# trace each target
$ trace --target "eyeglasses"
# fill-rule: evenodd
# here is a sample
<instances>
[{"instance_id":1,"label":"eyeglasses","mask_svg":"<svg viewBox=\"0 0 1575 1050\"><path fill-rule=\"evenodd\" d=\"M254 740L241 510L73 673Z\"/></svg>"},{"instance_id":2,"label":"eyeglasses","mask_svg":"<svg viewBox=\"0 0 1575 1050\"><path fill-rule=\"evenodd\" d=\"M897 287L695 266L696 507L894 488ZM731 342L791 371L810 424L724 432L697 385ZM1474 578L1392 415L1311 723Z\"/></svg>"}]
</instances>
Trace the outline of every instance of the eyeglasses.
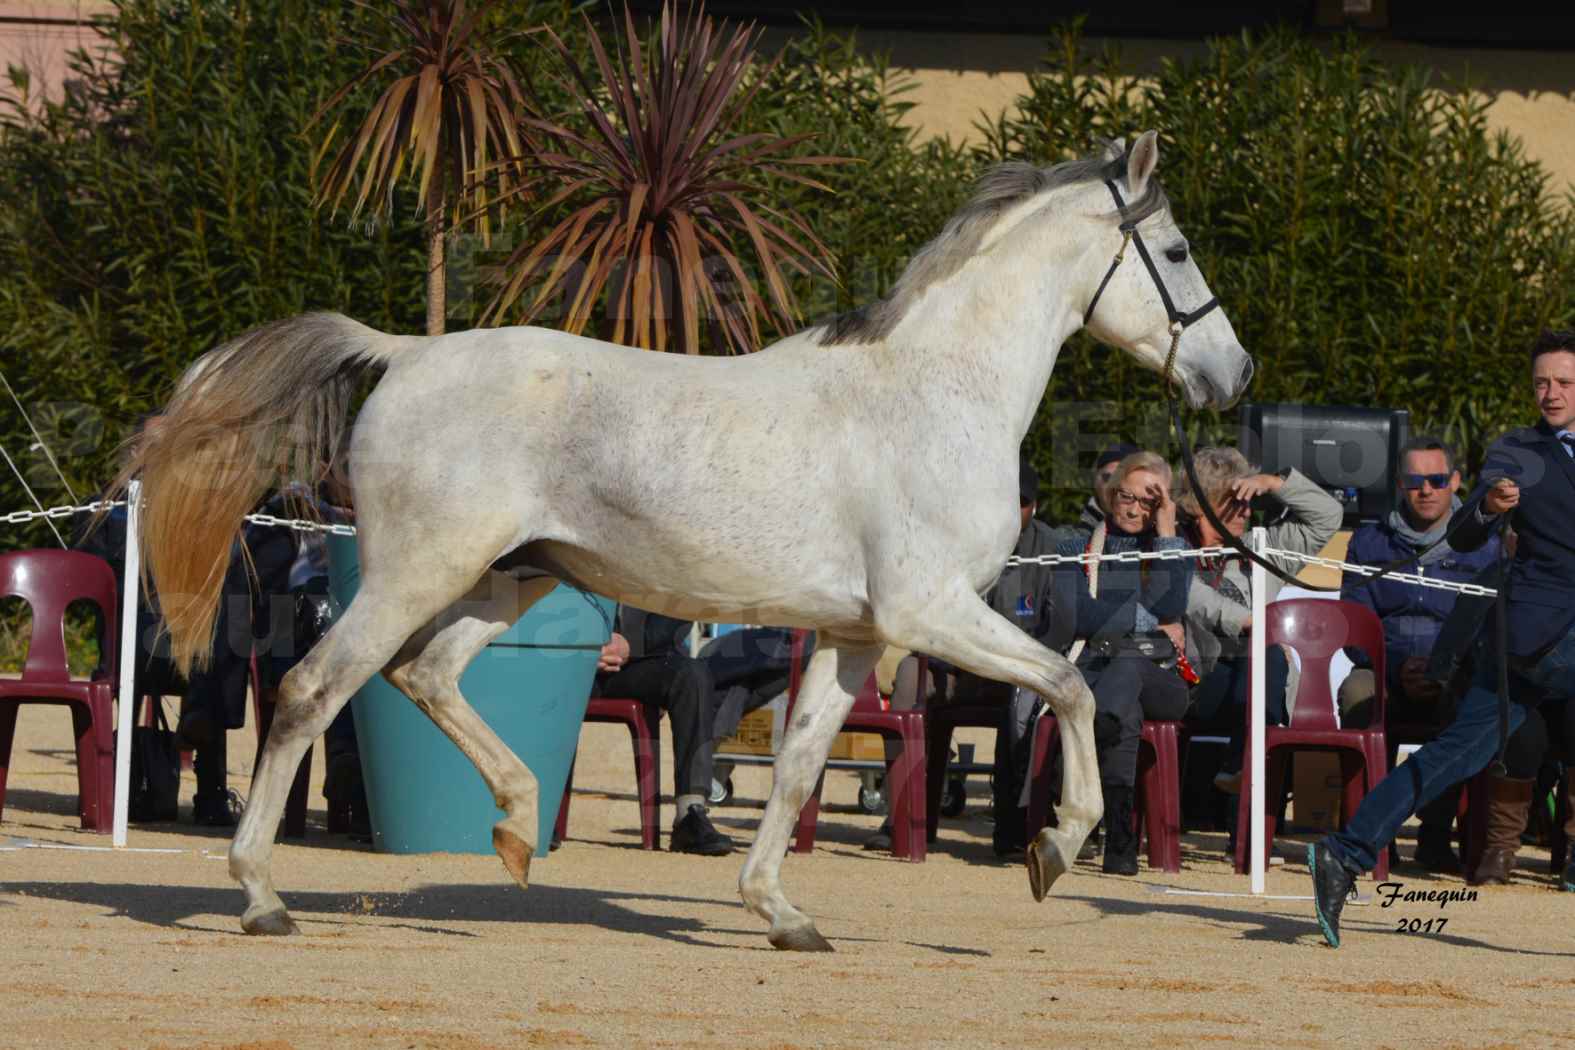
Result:
<instances>
[{"instance_id":1,"label":"eyeglasses","mask_svg":"<svg viewBox=\"0 0 1575 1050\"><path fill-rule=\"evenodd\" d=\"M1447 488L1452 474L1442 473L1419 474L1407 473L1400 476L1402 486L1405 490L1412 491L1421 489L1425 484L1436 490L1441 490Z\"/></svg>"},{"instance_id":2,"label":"eyeglasses","mask_svg":"<svg viewBox=\"0 0 1575 1050\"><path fill-rule=\"evenodd\" d=\"M1157 498L1135 494L1125 489L1117 488L1114 493L1113 498L1114 503L1119 506L1131 506L1136 505L1147 511L1151 512L1157 508L1159 502Z\"/></svg>"}]
</instances>

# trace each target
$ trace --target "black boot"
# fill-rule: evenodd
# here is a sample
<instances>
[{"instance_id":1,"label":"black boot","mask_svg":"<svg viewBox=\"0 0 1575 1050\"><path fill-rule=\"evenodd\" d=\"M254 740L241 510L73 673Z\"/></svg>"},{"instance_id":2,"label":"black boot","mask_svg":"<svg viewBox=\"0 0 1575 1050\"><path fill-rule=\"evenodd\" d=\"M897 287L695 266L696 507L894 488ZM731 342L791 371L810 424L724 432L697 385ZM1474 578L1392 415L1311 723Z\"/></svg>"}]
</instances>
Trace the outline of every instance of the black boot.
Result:
<instances>
[{"instance_id":1,"label":"black boot","mask_svg":"<svg viewBox=\"0 0 1575 1050\"><path fill-rule=\"evenodd\" d=\"M1137 849L1138 841L1133 824L1134 787L1106 784L1103 788L1105 803L1105 837L1103 867L1104 873L1132 876L1138 873Z\"/></svg>"}]
</instances>

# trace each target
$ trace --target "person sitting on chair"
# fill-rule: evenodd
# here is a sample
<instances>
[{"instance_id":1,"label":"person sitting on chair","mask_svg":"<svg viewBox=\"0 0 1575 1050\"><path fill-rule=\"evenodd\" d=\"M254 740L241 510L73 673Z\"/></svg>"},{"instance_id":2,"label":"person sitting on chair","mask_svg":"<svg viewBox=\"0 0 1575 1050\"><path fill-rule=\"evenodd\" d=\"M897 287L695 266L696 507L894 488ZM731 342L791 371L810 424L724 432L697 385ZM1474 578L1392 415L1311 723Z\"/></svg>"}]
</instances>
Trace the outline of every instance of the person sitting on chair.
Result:
<instances>
[{"instance_id":1,"label":"person sitting on chair","mask_svg":"<svg viewBox=\"0 0 1575 1050\"><path fill-rule=\"evenodd\" d=\"M634 699L666 709L673 741L676 816L668 844L671 851L719 857L731 852L734 840L716 829L708 817L707 804L713 775L716 715L720 697L705 661L686 654L690 623L626 606L620 606L614 632L601 650L592 695Z\"/></svg>"},{"instance_id":2,"label":"person sitting on chair","mask_svg":"<svg viewBox=\"0 0 1575 1050\"><path fill-rule=\"evenodd\" d=\"M1190 586L1185 621L1186 656L1198 680L1191 690L1191 705L1187 718L1194 730L1227 734L1231 740L1214 785L1228 794L1239 794L1249 696L1248 636L1252 621L1249 567L1239 555L1199 558ZM1197 451L1193 463L1203 494L1196 493L1185 474L1178 481L1183 534L1192 547L1225 546L1225 536L1204 516L1200 498L1206 501L1231 537L1240 539L1250 523L1253 502L1261 497L1269 500L1271 517L1266 529L1269 547L1310 555L1322 549L1341 525L1343 514L1338 502L1294 468L1277 474L1259 474L1236 448L1208 446ZM1266 654L1266 718L1273 725L1287 722L1289 663L1283 649L1275 645ZM1281 587L1278 580L1270 576L1265 601L1272 601ZM1281 568L1293 573L1299 566L1281 560Z\"/></svg>"},{"instance_id":3,"label":"person sitting on chair","mask_svg":"<svg viewBox=\"0 0 1575 1050\"><path fill-rule=\"evenodd\" d=\"M1456 604L1457 593L1347 572L1342 581L1341 599L1370 608L1381 621L1386 644L1386 722L1440 729L1449 721L1451 703L1442 684L1426 676L1427 666L1442 627ZM1345 561L1353 565L1376 566L1411 558L1441 539L1458 500L1460 478L1451 449L1439 439L1416 435L1402 448L1398 484L1399 503L1386 519L1363 526L1351 538ZM1458 802L1458 790L1449 790L1421 811L1415 859L1426 870L1460 875L1462 867L1448 840ZM1418 562L1425 576L1468 583L1499 559L1499 544L1495 537L1473 553L1456 552L1447 542L1433 546ZM1370 721L1376 685L1369 655L1348 649L1357 665L1339 689L1339 704L1343 726L1366 726ZM1521 786L1519 780L1495 782L1492 805L1495 810L1514 805ZM1524 801L1530 803L1529 780Z\"/></svg>"},{"instance_id":4,"label":"person sitting on chair","mask_svg":"<svg viewBox=\"0 0 1575 1050\"><path fill-rule=\"evenodd\" d=\"M1062 641L1074 639L1069 654L1091 688L1095 699L1094 734L1105 803L1104 872L1131 876L1137 873L1137 838L1133 824L1137 758L1143 720L1179 720L1187 708L1187 685L1177 671L1183 638L1179 622L1186 609L1188 589L1193 570L1190 560L1150 560L1136 564L1104 563L1059 565L1055 570L1056 606L1062 611ZM1057 553L1066 555L1180 550L1185 542L1176 533L1176 507L1171 497L1171 469L1159 455L1141 450L1121 459L1106 494L1111 511L1084 545L1064 542Z\"/></svg>"}]
</instances>

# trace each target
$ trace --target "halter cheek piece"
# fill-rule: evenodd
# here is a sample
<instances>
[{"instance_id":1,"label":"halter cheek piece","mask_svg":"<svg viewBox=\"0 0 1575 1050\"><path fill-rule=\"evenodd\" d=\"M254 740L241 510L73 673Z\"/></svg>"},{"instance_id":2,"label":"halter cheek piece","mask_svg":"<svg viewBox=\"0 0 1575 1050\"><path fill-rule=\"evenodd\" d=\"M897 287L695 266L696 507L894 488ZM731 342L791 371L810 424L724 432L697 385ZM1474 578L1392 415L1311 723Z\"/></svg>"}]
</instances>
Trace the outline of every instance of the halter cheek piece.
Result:
<instances>
[{"instance_id":1,"label":"halter cheek piece","mask_svg":"<svg viewBox=\"0 0 1575 1050\"><path fill-rule=\"evenodd\" d=\"M1206 303L1191 312L1183 313L1176 308L1137 228L1137 220L1129 216L1128 210L1115 182L1107 179L1106 184L1114 199L1122 221L1119 228L1123 235L1123 242L1085 311L1084 326L1088 324L1101 297L1114 274L1123 261L1128 244L1134 244L1159 293L1170 321L1171 343L1163 371L1165 385L1168 390L1174 379L1173 369L1183 331L1220 305L1217 297L1210 298Z\"/></svg>"}]
</instances>

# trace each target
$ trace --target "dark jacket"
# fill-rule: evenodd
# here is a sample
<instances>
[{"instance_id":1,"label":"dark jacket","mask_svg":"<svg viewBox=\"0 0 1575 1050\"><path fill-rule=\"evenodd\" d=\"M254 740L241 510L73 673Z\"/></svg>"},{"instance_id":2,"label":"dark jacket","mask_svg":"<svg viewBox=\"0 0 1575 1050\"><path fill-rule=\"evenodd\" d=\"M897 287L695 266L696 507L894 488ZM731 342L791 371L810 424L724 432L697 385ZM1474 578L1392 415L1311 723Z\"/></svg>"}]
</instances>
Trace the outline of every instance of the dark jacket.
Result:
<instances>
[{"instance_id":1,"label":"dark jacket","mask_svg":"<svg viewBox=\"0 0 1575 1050\"><path fill-rule=\"evenodd\" d=\"M1387 673L1391 690L1398 684L1401 663L1411 657L1429 658L1459 596L1455 592L1426 588L1388 578L1375 581L1356 574L1347 574L1342 581L1341 599L1368 607L1381 621L1385 643ZM1364 526L1353 534L1345 559L1352 564L1377 566L1413 557L1419 549L1385 521ZM1454 550L1422 567L1408 566L1401 571L1458 582L1472 582L1499 559L1499 542L1492 536L1480 548L1465 552ZM1365 654L1357 665L1370 666Z\"/></svg>"},{"instance_id":2,"label":"dark jacket","mask_svg":"<svg viewBox=\"0 0 1575 1050\"><path fill-rule=\"evenodd\" d=\"M1179 621L1186 610L1192 571L1191 559L1129 563L1103 562L1099 570L1098 596L1091 595L1086 567L1075 563L1056 566L1054 603L1058 613L1049 646L1064 652L1075 638L1113 642L1134 635L1137 629L1137 611L1140 604L1160 623ZM1169 547L1179 549L1186 544L1179 538L1160 539L1149 533L1133 537L1112 530L1106 538L1104 554ZM1068 555L1085 553L1086 541L1061 541L1057 553Z\"/></svg>"},{"instance_id":3,"label":"dark jacket","mask_svg":"<svg viewBox=\"0 0 1575 1050\"><path fill-rule=\"evenodd\" d=\"M1519 539L1508 577L1508 650L1512 656L1526 658L1540 653L1570 632L1575 622L1575 463L1544 421L1534 427L1517 429L1505 435L1490 447L1477 488L1458 513L1470 515L1453 542L1457 550L1472 551L1485 545L1498 526L1497 518L1477 514L1478 499L1493 481L1507 476L1518 483L1521 494L1519 505L1508 515Z\"/></svg>"}]
</instances>

